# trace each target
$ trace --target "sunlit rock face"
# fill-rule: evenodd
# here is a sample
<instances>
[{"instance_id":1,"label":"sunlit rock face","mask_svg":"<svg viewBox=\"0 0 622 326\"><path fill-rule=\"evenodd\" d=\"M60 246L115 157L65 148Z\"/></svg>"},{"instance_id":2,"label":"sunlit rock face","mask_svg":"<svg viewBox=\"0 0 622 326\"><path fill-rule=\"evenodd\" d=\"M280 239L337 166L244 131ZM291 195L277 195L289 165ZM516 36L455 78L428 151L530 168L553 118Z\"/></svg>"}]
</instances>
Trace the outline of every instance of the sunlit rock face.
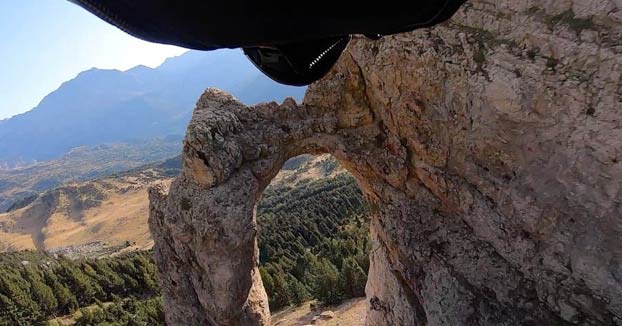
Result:
<instances>
[{"instance_id":1,"label":"sunlit rock face","mask_svg":"<svg viewBox=\"0 0 622 326\"><path fill-rule=\"evenodd\" d=\"M432 29L382 38L378 41L355 39L331 74L310 87L303 105L289 100L248 107L216 89L207 90L197 104L184 146L184 169L167 194L153 189L150 225L155 238L155 256L160 272L169 325L269 325L268 303L257 269L258 260L254 206L259 196L288 158L304 153L330 153L355 176L373 207L371 266L367 289L369 305L367 325L622 325L622 47L622 4L614 1L576 0L546 2L502 0L494 2L470 1L450 22Z\"/></svg>"}]
</instances>

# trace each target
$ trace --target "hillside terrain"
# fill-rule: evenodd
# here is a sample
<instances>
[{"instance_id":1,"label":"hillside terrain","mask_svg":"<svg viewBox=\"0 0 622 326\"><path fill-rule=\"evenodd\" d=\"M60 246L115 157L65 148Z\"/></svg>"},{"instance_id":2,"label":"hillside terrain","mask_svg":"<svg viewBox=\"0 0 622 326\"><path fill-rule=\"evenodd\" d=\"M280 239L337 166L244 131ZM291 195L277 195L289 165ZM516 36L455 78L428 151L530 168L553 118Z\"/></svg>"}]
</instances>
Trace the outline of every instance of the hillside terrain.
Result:
<instances>
[{"instance_id":1,"label":"hillside terrain","mask_svg":"<svg viewBox=\"0 0 622 326\"><path fill-rule=\"evenodd\" d=\"M147 227L148 202L145 188L155 185L167 187L172 177L179 172L181 163L178 157L158 164L152 164L130 171L91 181L69 184L45 192L17 206L10 212L0 215L0 249L9 252L0 255L0 325L44 325L51 319L53 325L99 325L106 322L115 325L127 325L132 320L154 325L164 324L163 309L153 263L149 249L153 243ZM333 310L338 315L318 320L317 325L339 325L342 320L348 325L359 325L366 301L358 299L335 307L345 300L364 295L369 248L367 207L353 178L330 156L314 156L305 155L288 161L279 175L267 189L256 210L260 233L261 271L273 311L288 309L275 319L279 325L303 325L324 310ZM311 311L308 300L319 300L334 307ZM24 249L39 249L35 251L15 251Z\"/></svg>"},{"instance_id":2,"label":"hillside terrain","mask_svg":"<svg viewBox=\"0 0 622 326\"><path fill-rule=\"evenodd\" d=\"M57 250L61 248L81 246L105 242L107 246L117 246L130 242L134 248L148 248L153 244L147 227L148 207L147 188L157 185L169 186L172 178L180 171L180 158L176 157L159 163L149 164L131 170L84 182L72 182L28 197L14 203L8 212L0 214L0 252L34 249L43 250ZM296 212L304 209L304 205L294 202L292 198L300 197L304 191L320 188L320 192L331 196L330 200L336 205L341 205L344 212L351 209L360 213L361 202L359 198L354 207L344 206L335 196L356 197L358 193L354 182L332 157L303 155L288 161L266 192L258 208L259 220L281 223L280 216L285 214L294 219ZM97 167L80 166L81 160L68 160L54 166L53 162L40 164L52 173L68 172L73 169L78 170L74 174L78 176L82 168L84 172ZM21 178L23 183L34 183L40 176L32 175L33 180L28 180L28 171L14 176ZM300 223L317 223L304 220ZM282 233L280 237L287 237L287 233ZM278 248L283 244L273 243ZM322 225L330 222L324 221Z\"/></svg>"},{"instance_id":3,"label":"hillside terrain","mask_svg":"<svg viewBox=\"0 0 622 326\"><path fill-rule=\"evenodd\" d=\"M49 250L72 246L79 246L101 241L102 246L116 246L126 243L130 243L138 248L149 248L152 242L147 225L148 209L147 188L158 184L167 185L172 177L179 171L179 158L156 164L148 165L133 171L122 173L91 181L70 183L28 198L15 204L9 212L0 214L0 251L12 251L28 249Z\"/></svg>"},{"instance_id":4,"label":"hillside terrain","mask_svg":"<svg viewBox=\"0 0 622 326\"><path fill-rule=\"evenodd\" d=\"M67 183L85 181L132 169L153 162L160 161L178 155L181 149L182 141L181 137L171 136L166 138L158 138L143 142L102 144L94 146L85 146L74 148L60 158L14 169L0 170L0 213L7 211L17 202L47 190Z\"/></svg>"}]
</instances>

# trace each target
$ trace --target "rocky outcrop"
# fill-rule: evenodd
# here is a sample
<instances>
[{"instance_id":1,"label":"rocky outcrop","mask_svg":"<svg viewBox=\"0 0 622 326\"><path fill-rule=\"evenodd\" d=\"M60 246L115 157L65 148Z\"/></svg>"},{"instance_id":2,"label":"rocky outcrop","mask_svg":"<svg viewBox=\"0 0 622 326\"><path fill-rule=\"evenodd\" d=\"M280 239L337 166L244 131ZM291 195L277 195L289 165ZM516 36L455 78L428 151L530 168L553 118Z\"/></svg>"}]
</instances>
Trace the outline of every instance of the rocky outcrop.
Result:
<instances>
[{"instance_id":1,"label":"rocky outcrop","mask_svg":"<svg viewBox=\"0 0 622 326\"><path fill-rule=\"evenodd\" d=\"M172 325L268 325L269 313L257 266L256 227L253 204L287 159L303 153L332 153L354 176L373 205L371 266L367 289L369 304L367 325L622 325L622 48L622 14L619 2L605 0L540 2L503 0L495 2L471 1L447 24L428 30L388 37L379 41L355 40L332 73L309 89L303 105L287 101L247 107L220 91L210 89L199 99L184 145L184 169L167 194L153 189L150 225L155 238L155 255L161 274L168 323Z\"/></svg>"}]
</instances>

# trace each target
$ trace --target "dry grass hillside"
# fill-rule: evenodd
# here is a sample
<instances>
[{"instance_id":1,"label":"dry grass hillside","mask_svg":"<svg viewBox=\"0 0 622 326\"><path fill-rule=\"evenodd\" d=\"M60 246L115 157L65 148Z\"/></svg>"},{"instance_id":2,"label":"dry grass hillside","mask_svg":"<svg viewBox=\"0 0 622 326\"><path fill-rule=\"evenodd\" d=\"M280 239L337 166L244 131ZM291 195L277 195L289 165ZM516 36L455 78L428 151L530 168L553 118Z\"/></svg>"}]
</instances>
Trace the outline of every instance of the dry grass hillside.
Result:
<instances>
[{"instance_id":1,"label":"dry grass hillside","mask_svg":"<svg viewBox=\"0 0 622 326\"><path fill-rule=\"evenodd\" d=\"M179 158L159 164L151 165L128 172L92 181L70 183L25 199L15 204L11 211L0 214L0 252L34 249L56 251L75 256L89 256L129 249L145 249L153 245L147 224L148 206L147 189L157 184L168 185L179 170ZM280 174L273 180L273 185L287 185L292 186L311 179L333 176L344 172L332 157L326 156L314 156L306 155L287 161Z\"/></svg>"},{"instance_id":2,"label":"dry grass hillside","mask_svg":"<svg viewBox=\"0 0 622 326\"><path fill-rule=\"evenodd\" d=\"M331 178L346 172L331 155L323 155L315 156L307 154L304 154L289 160L284 164L279 173L272 181L270 185L287 185L292 187L310 180L325 178Z\"/></svg>"},{"instance_id":3,"label":"dry grass hillside","mask_svg":"<svg viewBox=\"0 0 622 326\"><path fill-rule=\"evenodd\" d=\"M53 251L62 248L69 253L82 250L101 251L108 247L127 247L126 243L135 248L149 248L152 243L147 224L148 211L147 188L157 184L168 185L178 170L179 159L173 159L159 164L151 165L132 171L92 181L67 184L31 197L15 204L11 211L0 215L0 252L33 249Z\"/></svg>"}]
</instances>

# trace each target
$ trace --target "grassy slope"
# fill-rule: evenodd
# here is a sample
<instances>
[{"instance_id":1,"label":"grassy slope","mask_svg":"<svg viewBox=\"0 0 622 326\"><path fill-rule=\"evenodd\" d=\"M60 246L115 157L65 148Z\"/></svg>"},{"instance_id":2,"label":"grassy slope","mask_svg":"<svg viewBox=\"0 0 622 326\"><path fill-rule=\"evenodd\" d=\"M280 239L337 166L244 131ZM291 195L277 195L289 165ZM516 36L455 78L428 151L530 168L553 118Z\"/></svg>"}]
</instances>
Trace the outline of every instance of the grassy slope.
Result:
<instances>
[{"instance_id":1,"label":"grassy slope","mask_svg":"<svg viewBox=\"0 0 622 326\"><path fill-rule=\"evenodd\" d=\"M23 203L10 212L0 214L0 252L30 249L48 250L62 247L82 245L96 241L112 246L116 246L125 242L136 243L136 248L149 248L152 242L147 225L148 209L147 188L157 184L169 185L172 177L178 172L179 159L172 159L159 164L152 164L130 172L121 173L98 180L68 184L42 193Z\"/></svg>"}]
</instances>

